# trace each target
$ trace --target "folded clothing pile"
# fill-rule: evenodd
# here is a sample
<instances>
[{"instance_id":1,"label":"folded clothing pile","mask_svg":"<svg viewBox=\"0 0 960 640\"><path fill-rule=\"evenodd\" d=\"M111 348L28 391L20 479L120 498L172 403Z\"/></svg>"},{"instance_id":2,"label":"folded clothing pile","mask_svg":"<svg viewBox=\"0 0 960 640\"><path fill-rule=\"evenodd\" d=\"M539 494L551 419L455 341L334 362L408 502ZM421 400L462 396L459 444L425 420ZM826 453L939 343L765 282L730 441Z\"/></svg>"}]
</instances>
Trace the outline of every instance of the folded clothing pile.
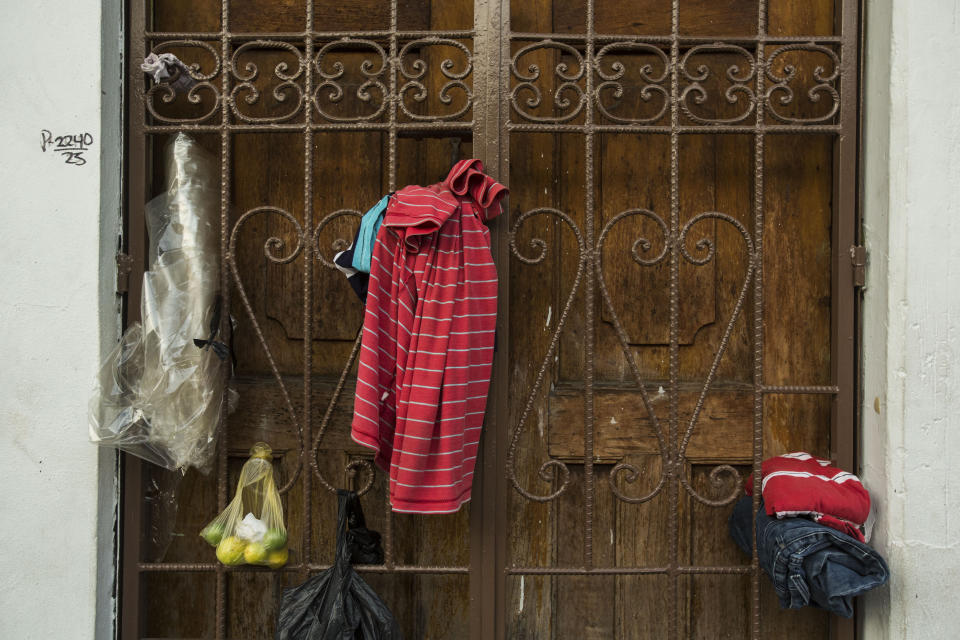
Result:
<instances>
[{"instance_id":1,"label":"folded clothing pile","mask_svg":"<svg viewBox=\"0 0 960 640\"><path fill-rule=\"evenodd\" d=\"M884 559L874 550L864 543L835 529L820 524L803 517L772 518L765 514L762 502L755 523L758 559L760 565L771 579L782 608L794 609L809 605L849 618L853 616L853 598L887 582L889 571ZM737 502L729 521L730 534L738 546L748 555L752 550L751 526L753 522L752 498L744 497Z\"/></svg>"},{"instance_id":2,"label":"folded clothing pile","mask_svg":"<svg viewBox=\"0 0 960 640\"><path fill-rule=\"evenodd\" d=\"M864 543L864 538L861 528L869 515L870 507L869 494L857 476L831 465L830 461L817 458L805 452L797 452L769 458L762 463L762 496L767 515L779 518L799 516L807 516L816 522L843 532ZM753 478L748 476L745 485L745 491L748 496L752 496Z\"/></svg>"},{"instance_id":3,"label":"folded clothing pile","mask_svg":"<svg viewBox=\"0 0 960 640\"><path fill-rule=\"evenodd\" d=\"M770 458L761 464L761 507L753 520L753 477L747 478L745 487L747 495L736 504L729 521L730 536L745 553L752 553L753 537L750 527L754 526L759 564L771 578L782 608L796 608L811 605L845 617L853 616L852 598L885 583L889 576L888 567L882 557L865 543L861 527L868 517L870 509L870 495L857 477L807 453L799 452Z\"/></svg>"}]
</instances>

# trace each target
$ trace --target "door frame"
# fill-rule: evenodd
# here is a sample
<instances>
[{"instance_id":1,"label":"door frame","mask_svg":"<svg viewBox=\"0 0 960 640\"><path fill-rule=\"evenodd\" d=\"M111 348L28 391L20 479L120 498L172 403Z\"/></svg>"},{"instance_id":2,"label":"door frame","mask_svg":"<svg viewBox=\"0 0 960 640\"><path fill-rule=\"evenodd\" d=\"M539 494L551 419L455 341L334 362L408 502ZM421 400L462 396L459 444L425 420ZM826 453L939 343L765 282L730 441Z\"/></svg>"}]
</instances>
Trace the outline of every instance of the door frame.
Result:
<instances>
[{"instance_id":1,"label":"door frame","mask_svg":"<svg viewBox=\"0 0 960 640\"><path fill-rule=\"evenodd\" d=\"M840 50L840 117L834 129L834 223L832 229L832 380L835 391L807 389L809 393L832 393L831 443L833 459L845 468L856 469L859 395L859 314L851 249L859 243L858 164L860 125L860 55L862 44L860 0L839 0L836 4L840 35L832 39ZM471 532L471 637L476 638L506 638L507 579L508 575L506 540L507 514L502 497L512 490L505 472L511 428L508 409L509 289L501 287L497 325L498 347L490 393L495 399L488 408L488 420L477 465L480 477L474 487L474 503L481 507L472 513ZM474 101L474 155L483 161L490 174L506 183L509 172L508 146L511 115L507 86L510 77L511 43L509 0L474 0L474 95L497 98ZM135 265L129 281L125 318L127 323L137 320L139 305L128 302L140 299L147 252L143 207L148 189L147 123L144 108L143 76L136 64L128 64L126 88L127 135L124 162L126 176L124 250ZM122 638L137 637L140 621L140 579L144 571L165 570L140 562L139 535L146 517L142 501L144 465L131 455L122 456L122 507L119 627ZM127 61L144 58L149 33L146 27L145 2L127 1ZM511 250L507 215L492 224L493 252L501 280L509 282ZM854 638L855 622L832 618L833 638ZM759 119L748 129L758 140L759 161L762 165L762 139L777 133ZM218 603L226 597L225 571L215 571ZM749 43L800 41L804 38L773 38L761 32ZM759 569L754 558L754 604L757 608ZM233 286L224 261L222 273L225 292ZM754 451L755 478L764 453L758 446ZM675 29L667 42L676 49L680 37ZM774 387L757 388L758 403ZM227 499L224 481L219 482L220 501ZM225 471L225 451L220 452L219 472ZM217 638L223 637L223 623L218 615ZM590 52L594 35L588 26L587 47ZM759 269L754 283L758 291L763 282ZM228 52L228 34L223 37L223 53ZM397 0L392 1L395 32ZM595 1L587 0L589 16ZM228 147L230 132L222 130ZM675 11L680 0L672 0ZM767 0L760 0L761 12Z\"/></svg>"}]
</instances>

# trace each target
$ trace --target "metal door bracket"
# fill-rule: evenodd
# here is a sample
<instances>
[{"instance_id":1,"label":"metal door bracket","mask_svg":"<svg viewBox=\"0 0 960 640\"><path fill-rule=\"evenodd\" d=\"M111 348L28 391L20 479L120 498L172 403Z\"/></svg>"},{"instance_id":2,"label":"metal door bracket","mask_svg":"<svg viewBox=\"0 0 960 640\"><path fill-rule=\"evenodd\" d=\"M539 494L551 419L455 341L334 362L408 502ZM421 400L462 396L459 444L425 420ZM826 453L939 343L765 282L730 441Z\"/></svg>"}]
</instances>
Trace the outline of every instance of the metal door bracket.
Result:
<instances>
[{"instance_id":1,"label":"metal door bracket","mask_svg":"<svg viewBox=\"0 0 960 640\"><path fill-rule=\"evenodd\" d=\"M853 273L853 283L855 288L860 288L865 286L867 256L867 252L865 246L854 245L850 247L851 262Z\"/></svg>"},{"instance_id":2,"label":"metal door bracket","mask_svg":"<svg viewBox=\"0 0 960 640\"><path fill-rule=\"evenodd\" d=\"M117 271L116 282L116 290L118 294L128 293L129 281L130 275L133 269L134 260L131 256L120 251L116 256Z\"/></svg>"}]
</instances>

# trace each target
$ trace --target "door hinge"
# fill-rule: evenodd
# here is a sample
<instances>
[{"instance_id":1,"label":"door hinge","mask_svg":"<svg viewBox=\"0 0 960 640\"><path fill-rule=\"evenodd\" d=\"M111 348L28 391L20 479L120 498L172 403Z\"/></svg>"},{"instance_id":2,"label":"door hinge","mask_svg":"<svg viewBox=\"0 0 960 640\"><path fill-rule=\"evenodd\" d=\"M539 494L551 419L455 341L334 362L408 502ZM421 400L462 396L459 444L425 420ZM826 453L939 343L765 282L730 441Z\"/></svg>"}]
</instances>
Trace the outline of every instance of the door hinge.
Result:
<instances>
[{"instance_id":1,"label":"door hinge","mask_svg":"<svg viewBox=\"0 0 960 640\"><path fill-rule=\"evenodd\" d=\"M861 288L865 286L866 277L867 252L865 246L856 245L850 246L850 253L853 276L853 284L855 288Z\"/></svg>"},{"instance_id":2,"label":"door hinge","mask_svg":"<svg viewBox=\"0 0 960 640\"><path fill-rule=\"evenodd\" d=\"M120 251L116 256L117 273L116 280L116 288L118 294L128 293L130 275L133 269L134 260L131 256Z\"/></svg>"}]
</instances>

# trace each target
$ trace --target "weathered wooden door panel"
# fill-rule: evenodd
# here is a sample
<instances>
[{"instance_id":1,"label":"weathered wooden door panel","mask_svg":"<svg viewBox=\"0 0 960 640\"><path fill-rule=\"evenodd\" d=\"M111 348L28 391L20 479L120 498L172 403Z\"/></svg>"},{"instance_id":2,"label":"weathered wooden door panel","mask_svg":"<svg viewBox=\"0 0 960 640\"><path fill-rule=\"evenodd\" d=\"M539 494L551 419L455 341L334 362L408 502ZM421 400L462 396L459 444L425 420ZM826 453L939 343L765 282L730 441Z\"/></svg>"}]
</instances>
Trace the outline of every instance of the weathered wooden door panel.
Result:
<instances>
[{"instance_id":1,"label":"weathered wooden door panel","mask_svg":"<svg viewBox=\"0 0 960 640\"><path fill-rule=\"evenodd\" d=\"M853 356L837 344L837 325L851 292L840 289L838 240L850 243L853 215L838 198L841 117L841 24L840 7L830 2L604 2L538 2L512 3L504 67L504 135L509 137L510 235L510 327L508 436L504 458L508 477L506 615L508 637L740 638L754 636L819 638L851 629L815 610L780 612L772 590L728 537L726 520L757 458L800 449L836 457L836 432L839 362Z\"/></svg>"},{"instance_id":2,"label":"weathered wooden door panel","mask_svg":"<svg viewBox=\"0 0 960 640\"><path fill-rule=\"evenodd\" d=\"M162 2L143 14L151 31L165 35L146 40L147 50L175 53L209 84L197 87L198 102L182 93L167 102L157 89L145 96L149 111L145 125L162 128L151 134L151 148L157 158L166 139L162 127L192 129L210 151L226 162L224 250L232 257L224 262L235 325L233 345L237 360L233 385L239 393L238 408L225 422L227 475L222 482L190 473L181 483L170 548L139 558L145 571L139 598L143 605L135 636L272 638L279 593L332 561L336 498L326 488L351 486L362 491L369 526L384 533L388 556L387 573L364 574L393 610L408 637L461 638L469 634L470 506L449 517L388 516L384 474L373 472L370 452L349 440L355 348L363 311L343 276L331 267L332 256L352 237L361 214L384 193L407 183L429 184L443 177L453 159L472 156L472 50L473 8L471 2L400 1L392 26L389 2L321 3L234 0L222 2ZM291 571L216 571L212 553L197 542L196 534L229 492L248 446L263 439L274 447L290 532ZM447 125L424 138L419 125L437 120ZM333 33L382 31L345 39ZM191 566L185 572L170 571L170 562ZM236 129L220 132L224 118ZM223 40L224 16L232 35ZM145 481L166 476L154 469ZM304 28L316 34L306 46Z\"/></svg>"},{"instance_id":3,"label":"weathered wooden door panel","mask_svg":"<svg viewBox=\"0 0 960 640\"><path fill-rule=\"evenodd\" d=\"M211 477L191 472L181 479L128 461L128 526L140 528L125 548L124 638L272 638L280 593L333 561L336 486L360 490L369 526L383 533L387 563L360 569L411 638L808 638L849 637L852 627L815 610L781 611L768 581L730 541L726 523L734 500L762 456L802 449L852 465L853 347L852 281L843 263L853 239L857 45L855 2L777 0L375 1L267 0L133 1L131 57L172 51L193 68L195 90L174 95L131 74L132 92L146 107L132 107L132 209L158 185L162 144L177 130L190 130L222 164L223 284L234 324L236 410L226 419L224 444ZM352 237L360 215L384 193L403 185L439 182L456 158L477 157L511 190L507 210L491 225L502 285L498 356L474 501L452 516L391 514L384 475L348 436L362 306L330 260ZM273 445L290 536L291 561L286 571L223 570L195 535L226 501L249 446L261 439ZM161 496L176 484L179 498L176 514Z\"/></svg>"}]
</instances>

